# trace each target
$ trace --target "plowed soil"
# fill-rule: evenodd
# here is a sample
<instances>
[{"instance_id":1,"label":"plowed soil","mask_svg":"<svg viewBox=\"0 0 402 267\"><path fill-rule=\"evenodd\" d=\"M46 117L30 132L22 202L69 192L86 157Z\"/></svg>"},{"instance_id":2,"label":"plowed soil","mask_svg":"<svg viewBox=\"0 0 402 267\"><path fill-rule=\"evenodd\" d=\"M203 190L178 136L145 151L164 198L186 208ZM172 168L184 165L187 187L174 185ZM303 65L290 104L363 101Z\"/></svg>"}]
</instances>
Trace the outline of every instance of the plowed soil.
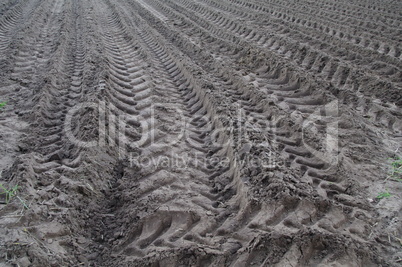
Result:
<instances>
[{"instance_id":1,"label":"plowed soil","mask_svg":"<svg viewBox=\"0 0 402 267\"><path fill-rule=\"evenodd\" d=\"M0 112L0 266L7 266L303 266L402 266L402 178L401 174L402 138L402 2L395 0L219 0L3 0L0 4L0 101L2 105Z\"/></svg>"}]
</instances>

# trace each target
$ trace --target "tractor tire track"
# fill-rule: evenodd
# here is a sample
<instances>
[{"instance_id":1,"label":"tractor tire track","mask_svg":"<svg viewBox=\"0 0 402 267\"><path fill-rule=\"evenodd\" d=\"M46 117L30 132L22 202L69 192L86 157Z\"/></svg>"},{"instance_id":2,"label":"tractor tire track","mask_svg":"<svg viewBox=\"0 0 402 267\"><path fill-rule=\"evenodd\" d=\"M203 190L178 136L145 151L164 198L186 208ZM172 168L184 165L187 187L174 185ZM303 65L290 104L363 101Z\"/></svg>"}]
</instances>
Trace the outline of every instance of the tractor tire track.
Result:
<instances>
[{"instance_id":1,"label":"tractor tire track","mask_svg":"<svg viewBox=\"0 0 402 267\"><path fill-rule=\"evenodd\" d=\"M221 147L208 148L208 144L212 145L212 140L208 139L209 134L213 129L208 130L207 111L192 84L191 74L179 63L149 34L148 30L140 30L135 34L144 42L138 46L143 48L153 67L152 73L161 80L155 80L152 84L156 87L151 90L154 108L159 111L157 121L151 125L155 128L152 142L145 141L138 147L141 151L139 158L148 157L158 163L167 156L171 162L185 158L187 167L183 170L171 165L169 170L157 165L148 166L148 170L141 170L142 178L136 182L138 187L135 191L136 203L143 203L154 199L153 203L147 203L148 208L156 206L156 210L141 218L135 225L122 227L113 231L121 231L125 228L133 229L119 244L116 253L124 255L143 256L156 249L173 247L175 243L182 242L191 244L200 242L204 244L210 243L210 233L214 231L218 222L226 218L218 218L222 215L223 209L218 207L228 196L230 189L220 192L225 185L220 184L218 189L212 190L213 181L227 174L230 166L215 166L217 162L208 163L206 153L211 157L215 154L223 154ZM124 42L127 38L121 38L115 37L127 32L119 19L116 15L109 15L108 23L111 29L106 46L115 47L117 61L121 62L123 58L130 62L130 54L123 54L124 48L132 46ZM177 117L172 111L182 115L183 123L190 125L186 129L185 140L175 140L177 133L175 129L185 127L174 125L171 117ZM124 176L119 179L125 180L134 174L133 167L126 167ZM178 196L187 195L190 188L192 196L189 201ZM130 209L123 204L123 209L114 211L118 215L125 214L124 209ZM179 173L183 178L188 177L185 181L175 179ZM147 99L140 96L138 105ZM159 131L164 134L164 138L158 138ZM175 188L177 192L169 192L170 188ZM106 213L111 214L110 206ZM126 82L130 82L131 78L127 77ZM149 135L149 131L141 134ZM133 187L127 183L125 187ZM121 65L119 69L126 69ZM164 84L163 88L157 84ZM116 194L117 188L112 191ZM116 88L116 83L111 86ZM121 51L119 57L117 51ZM172 146L170 150L166 148Z\"/></svg>"},{"instance_id":2,"label":"tractor tire track","mask_svg":"<svg viewBox=\"0 0 402 267\"><path fill-rule=\"evenodd\" d=\"M7 0L0 4L0 97L0 126L1 133L0 184L8 188L19 188L11 202L4 198L4 189L0 187L0 210L1 264L21 266L93 266L326 266L350 264L354 266L398 266L400 259L400 214L398 160L402 135L401 89L400 5L397 1L359 0L350 1L230 0L176 0L29 1Z\"/></svg>"}]
</instances>

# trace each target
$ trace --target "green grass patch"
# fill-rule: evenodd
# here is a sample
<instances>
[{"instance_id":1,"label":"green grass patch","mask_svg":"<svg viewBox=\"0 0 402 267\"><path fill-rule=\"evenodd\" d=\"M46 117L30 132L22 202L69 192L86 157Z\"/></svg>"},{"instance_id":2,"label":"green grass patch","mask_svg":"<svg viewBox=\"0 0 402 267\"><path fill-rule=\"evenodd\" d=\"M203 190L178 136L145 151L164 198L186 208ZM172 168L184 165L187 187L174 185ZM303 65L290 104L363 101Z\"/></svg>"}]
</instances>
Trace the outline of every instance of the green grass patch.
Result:
<instances>
[{"instance_id":1,"label":"green grass patch","mask_svg":"<svg viewBox=\"0 0 402 267\"><path fill-rule=\"evenodd\" d=\"M6 204L8 204L13 197L16 196L18 188L18 185L16 185L13 187L9 189L8 189L4 186L1 184L0 185L0 189L4 190L2 191L5 191L0 194L5 194L6 196Z\"/></svg>"},{"instance_id":2,"label":"green grass patch","mask_svg":"<svg viewBox=\"0 0 402 267\"><path fill-rule=\"evenodd\" d=\"M393 180L400 182L402 182L402 159L399 157L395 157L397 158L393 158L389 159L393 161L391 161L391 169L389 174L389 178L390 178Z\"/></svg>"},{"instance_id":3,"label":"green grass patch","mask_svg":"<svg viewBox=\"0 0 402 267\"><path fill-rule=\"evenodd\" d=\"M0 109L1 109L6 106L7 102L5 100L4 102L0 102Z\"/></svg>"},{"instance_id":4,"label":"green grass patch","mask_svg":"<svg viewBox=\"0 0 402 267\"><path fill-rule=\"evenodd\" d=\"M382 199L391 197L392 195L388 192L380 192L377 196L376 198L378 199Z\"/></svg>"},{"instance_id":5,"label":"green grass patch","mask_svg":"<svg viewBox=\"0 0 402 267\"><path fill-rule=\"evenodd\" d=\"M1 194L5 194L5 203L7 204L15 197L23 204L24 208L29 209L28 205L26 204L24 200L20 198L17 194L19 187L20 186L16 185L10 188L6 188L3 184L0 184L0 190L1 188L3 192L0 193Z\"/></svg>"}]
</instances>

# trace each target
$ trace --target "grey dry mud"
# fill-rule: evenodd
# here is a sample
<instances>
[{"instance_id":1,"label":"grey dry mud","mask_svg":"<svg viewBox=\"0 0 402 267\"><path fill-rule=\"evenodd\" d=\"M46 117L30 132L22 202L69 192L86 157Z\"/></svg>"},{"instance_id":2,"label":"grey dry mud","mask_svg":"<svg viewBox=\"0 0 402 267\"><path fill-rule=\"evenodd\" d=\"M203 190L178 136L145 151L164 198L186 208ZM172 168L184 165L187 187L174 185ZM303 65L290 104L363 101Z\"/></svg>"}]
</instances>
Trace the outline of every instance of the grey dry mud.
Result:
<instances>
[{"instance_id":1,"label":"grey dry mud","mask_svg":"<svg viewBox=\"0 0 402 267\"><path fill-rule=\"evenodd\" d=\"M19 185L17 195L8 202L3 193L0 199L0 263L5 266L362 266L398 266L402 263L401 184L398 175L391 176L393 159L401 157L402 125L402 46L402 5L398 1L358 0L351 1L227 0L133 0L100 1L62 0L7 0L0 3L0 100L8 102L0 111L0 152L1 184L8 189Z\"/></svg>"}]
</instances>

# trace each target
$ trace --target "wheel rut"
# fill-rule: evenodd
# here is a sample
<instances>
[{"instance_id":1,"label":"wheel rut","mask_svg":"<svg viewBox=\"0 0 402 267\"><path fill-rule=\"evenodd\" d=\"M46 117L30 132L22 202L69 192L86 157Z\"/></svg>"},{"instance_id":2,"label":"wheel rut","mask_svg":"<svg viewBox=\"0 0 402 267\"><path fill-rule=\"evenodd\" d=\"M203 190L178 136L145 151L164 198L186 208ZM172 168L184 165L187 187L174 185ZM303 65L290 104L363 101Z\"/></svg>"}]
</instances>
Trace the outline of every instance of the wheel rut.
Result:
<instances>
[{"instance_id":1,"label":"wheel rut","mask_svg":"<svg viewBox=\"0 0 402 267\"><path fill-rule=\"evenodd\" d=\"M2 241L0 265L33 266L333 266L349 264L355 266L400 266L400 176L398 172L402 138L401 85L401 7L398 1L358 0L351 1L229 0L115 0L90 1L74 0L4 0L0 5L0 172L0 236ZM10 202L5 196L4 187L18 189Z\"/></svg>"},{"instance_id":2,"label":"wheel rut","mask_svg":"<svg viewBox=\"0 0 402 267\"><path fill-rule=\"evenodd\" d=\"M225 158L225 148L210 136L214 131L209 112L195 88L190 72L179 62L146 30L141 28L131 37L127 32L123 22L115 12L109 14L107 20L110 30L105 35L105 45L111 49L110 75L111 88L116 88L124 82L128 84L137 83L138 73L132 79L126 71L129 65L142 71L142 78L149 81L150 90L142 88L138 94L134 89L126 92L126 96L131 92L136 107L150 101L152 105L147 105L147 110L136 110L143 120L147 120L146 114L150 115L147 131L141 131L143 142L136 142L137 150L134 154L128 154L132 163L122 169L124 173L113 189L114 194L124 195L126 200L119 199L120 204L114 204L101 213L114 213L116 218L107 220L106 225L119 223L119 216L125 213L133 203L139 203L136 214L131 215L137 217L136 222L131 225L124 224L114 229L114 233L130 229L119 242L115 252L119 255L144 256L153 251L169 249L179 242L190 245L201 244L208 246L218 241L215 232L218 225L226 219L225 202L230 200L232 193L230 176L235 175L229 166L233 163L222 163ZM144 54L150 64L140 64L141 60L132 58L127 51L133 50L134 45L137 54ZM128 39L141 40L141 43L135 45L127 43ZM126 189L135 187L134 194L130 191L120 191L122 183ZM114 73L116 68L123 70L117 77ZM146 170L143 166L144 160L149 160ZM154 119L151 110L158 113ZM119 65L115 65L114 58Z\"/></svg>"}]
</instances>

